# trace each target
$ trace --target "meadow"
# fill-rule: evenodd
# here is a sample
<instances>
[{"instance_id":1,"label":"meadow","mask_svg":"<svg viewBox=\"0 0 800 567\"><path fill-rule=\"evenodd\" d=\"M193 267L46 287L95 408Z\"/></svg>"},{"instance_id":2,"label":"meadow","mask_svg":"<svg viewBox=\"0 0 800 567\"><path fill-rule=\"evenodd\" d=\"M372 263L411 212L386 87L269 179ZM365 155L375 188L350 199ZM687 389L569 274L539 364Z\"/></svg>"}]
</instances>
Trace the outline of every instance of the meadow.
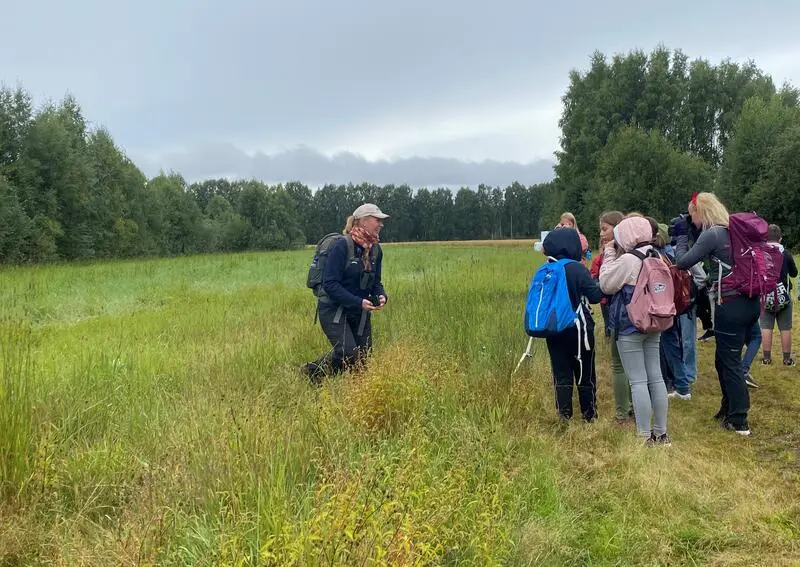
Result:
<instances>
[{"instance_id":1,"label":"meadow","mask_svg":"<svg viewBox=\"0 0 800 567\"><path fill-rule=\"evenodd\" d=\"M645 448L630 428L614 424L607 347L598 328L599 421L562 425L556 417L548 358L541 339L516 374L511 373L527 343L521 321L527 286L540 255L525 241L499 246L488 244L385 245L384 275L390 303L374 317L375 352L366 371L331 379L321 389L310 386L297 369L329 348L314 318L314 300L304 285L310 250L1 269L0 283L0 565L713 565L800 565L800 377L796 368L754 368L762 387L751 392L753 436L745 439L722 430L712 418L719 405L719 386L713 367L713 342L699 345L699 376L692 401L670 401L671 447Z\"/></svg>"}]
</instances>

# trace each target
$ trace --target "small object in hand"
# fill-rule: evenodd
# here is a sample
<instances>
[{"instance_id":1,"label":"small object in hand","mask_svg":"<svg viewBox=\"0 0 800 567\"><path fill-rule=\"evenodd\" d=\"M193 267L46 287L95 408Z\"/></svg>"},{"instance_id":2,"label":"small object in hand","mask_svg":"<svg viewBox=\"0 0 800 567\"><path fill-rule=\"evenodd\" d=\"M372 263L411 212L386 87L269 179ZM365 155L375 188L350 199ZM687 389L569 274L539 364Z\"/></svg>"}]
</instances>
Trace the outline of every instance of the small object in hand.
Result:
<instances>
[{"instance_id":1,"label":"small object in hand","mask_svg":"<svg viewBox=\"0 0 800 567\"><path fill-rule=\"evenodd\" d=\"M374 307L379 308L381 307L381 305L379 296L375 295L370 295L367 299L372 303Z\"/></svg>"}]
</instances>

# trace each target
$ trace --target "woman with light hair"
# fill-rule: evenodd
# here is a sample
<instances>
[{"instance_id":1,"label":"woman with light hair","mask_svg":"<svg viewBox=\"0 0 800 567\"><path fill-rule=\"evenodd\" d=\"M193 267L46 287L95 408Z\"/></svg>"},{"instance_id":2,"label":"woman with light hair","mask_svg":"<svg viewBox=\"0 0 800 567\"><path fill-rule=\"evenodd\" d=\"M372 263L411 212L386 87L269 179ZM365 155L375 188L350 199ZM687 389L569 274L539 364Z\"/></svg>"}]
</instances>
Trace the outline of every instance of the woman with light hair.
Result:
<instances>
[{"instance_id":1,"label":"woman with light hair","mask_svg":"<svg viewBox=\"0 0 800 567\"><path fill-rule=\"evenodd\" d=\"M341 235L329 234L318 246L314 261L319 278L315 293L318 297L318 315L321 327L332 347L330 351L318 359L302 366L301 370L315 384L320 384L323 378L362 365L372 348L371 315L384 307L387 301L387 295L382 283L382 252L379 242L384 219L390 218L376 204L366 203L358 207L347 219ZM328 241L327 246L319 246Z\"/></svg>"},{"instance_id":2,"label":"woman with light hair","mask_svg":"<svg viewBox=\"0 0 800 567\"><path fill-rule=\"evenodd\" d=\"M745 344L748 331L758 319L760 314L760 301L758 297L750 298L734 290L718 289L719 283L730 274L733 257L729 232L729 213L723 204L712 192L702 192L694 195L689 207L692 224L703 230L692 247L688 248L688 236L690 228L685 217L674 225L673 234L676 239L676 263L679 268L686 269L705 259L710 259L710 276L715 306L714 317L715 339L715 363L721 387L721 406L715 417L721 421L724 428L745 436L750 434L748 416L750 401L742 361L742 350Z\"/></svg>"},{"instance_id":3,"label":"woman with light hair","mask_svg":"<svg viewBox=\"0 0 800 567\"><path fill-rule=\"evenodd\" d=\"M565 212L561 215L559 223L555 228L566 227L575 229L578 233L581 245L582 256L585 260L589 247L588 241L578 228L576 219L573 213L569 212Z\"/></svg>"}]
</instances>

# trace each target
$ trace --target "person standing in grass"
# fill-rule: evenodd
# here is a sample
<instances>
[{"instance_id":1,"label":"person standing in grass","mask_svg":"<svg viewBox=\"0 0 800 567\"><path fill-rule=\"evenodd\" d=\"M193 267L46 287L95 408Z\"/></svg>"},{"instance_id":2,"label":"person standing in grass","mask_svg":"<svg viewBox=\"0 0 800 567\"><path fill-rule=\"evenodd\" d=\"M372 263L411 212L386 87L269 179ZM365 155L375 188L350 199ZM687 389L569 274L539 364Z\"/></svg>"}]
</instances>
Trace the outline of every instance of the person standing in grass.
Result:
<instances>
[{"instance_id":1,"label":"person standing in grass","mask_svg":"<svg viewBox=\"0 0 800 567\"><path fill-rule=\"evenodd\" d=\"M667 433L668 397L661 370L659 347L661 332L641 333L628 318L627 309L644 263L633 251L646 254L652 249L653 231L650 222L642 217L633 216L623 219L613 230L614 239L605 245L603 252L604 257L599 275L599 283L604 294L613 295L609 313L609 326L617 343L621 361L630 382L633 406L638 436L645 439L647 445L670 445L671 441Z\"/></svg>"},{"instance_id":2,"label":"person standing in grass","mask_svg":"<svg viewBox=\"0 0 800 567\"><path fill-rule=\"evenodd\" d=\"M795 361L792 355L792 325L793 303L791 293L793 287L791 279L797 277L798 270L793 257L781 244L782 234L780 227L775 224L770 224L768 228L768 243L779 249L783 257L778 286L782 286L782 292L786 302L782 308L776 297L781 294L773 292L770 302L768 297L768 304L778 304L772 309L763 309L760 318L763 349L763 355L762 364L767 365L772 364L771 351L774 327L776 323L780 332L783 355L783 365L788 366L795 366Z\"/></svg>"},{"instance_id":3,"label":"person standing in grass","mask_svg":"<svg viewBox=\"0 0 800 567\"><path fill-rule=\"evenodd\" d=\"M729 228L729 212L723 204L713 193L703 192L694 195L689 207L692 223L698 228L702 228L702 232L692 247L688 247L689 223L685 217L681 217L673 226L673 235L676 239L676 265L682 269L688 269L695 264L706 259L710 259L709 281L713 282L710 297L712 302L715 343L715 365L719 379L721 391L720 409L714 417L720 420L724 428L744 436L751 435L748 419L750 401L742 361L742 352L749 331L758 320L760 311L760 301L758 297L748 297L736 291L717 287L732 272L733 258Z\"/></svg>"},{"instance_id":4,"label":"person standing in grass","mask_svg":"<svg viewBox=\"0 0 800 567\"><path fill-rule=\"evenodd\" d=\"M383 254L378 240L384 219L389 218L376 204L366 203L357 208L347 220L343 232L345 236L334 243L329 250L325 264L318 304L319 322L332 347L330 351L315 361L305 364L301 369L314 383L318 383L327 375L333 375L362 364L372 348L371 314L384 307L388 298L381 279Z\"/></svg>"},{"instance_id":5,"label":"person standing in grass","mask_svg":"<svg viewBox=\"0 0 800 567\"><path fill-rule=\"evenodd\" d=\"M594 304L598 303L602 296L599 286L592 278L588 269L580 261L582 256L580 239L576 229L557 227L548 234L543 243L543 250L549 261L567 259L575 261L566 264L564 271L567 291L572 308L579 316L580 324L545 338L550 358L554 381L556 406L560 417L565 420L571 419L573 412L573 382L577 383L579 402L583 419L589 423L597 417L594 323L591 313L584 300Z\"/></svg>"},{"instance_id":6,"label":"person standing in grass","mask_svg":"<svg viewBox=\"0 0 800 567\"><path fill-rule=\"evenodd\" d=\"M622 425L630 423L633 418L633 410L629 380L624 371L615 339L611 339L608 316L610 296L604 294L600 303L604 322L605 336L609 343L611 354L611 378L615 407L615 420L617 424ZM603 259L602 251L607 243L613 242L613 228L622 221L624 217L623 213L619 211L608 211L599 216L600 252L593 260L591 267L591 274L595 281L599 281L599 274Z\"/></svg>"}]
</instances>

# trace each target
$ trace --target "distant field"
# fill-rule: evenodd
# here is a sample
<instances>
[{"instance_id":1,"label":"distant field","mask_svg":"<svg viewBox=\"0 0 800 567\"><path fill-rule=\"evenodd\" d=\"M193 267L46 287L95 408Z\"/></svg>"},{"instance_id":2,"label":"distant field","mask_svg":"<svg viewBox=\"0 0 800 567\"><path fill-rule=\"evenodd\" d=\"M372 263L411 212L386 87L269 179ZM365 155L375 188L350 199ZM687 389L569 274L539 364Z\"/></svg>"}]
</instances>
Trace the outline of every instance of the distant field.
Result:
<instances>
[{"instance_id":1,"label":"distant field","mask_svg":"<svg viewBox=\"0 0 800 567\"><path fill-rule=\"evenodd\" d=\"M327 349L305 281L309 250L0 270L0 564L115 565L800 565L800 378L797 369L754 369L763 388L751 392L753 437L744 439L721 430L711 418L719 404L712 343L700 344L700 376L693 400L671 402L669 426L673 447L645 450L630 428L614 426L607 348L598 331L599 422L561 427L555 415L549 366L541 340L516 376L511 373L528 340L522 330L522 312L529 279L540 259L530 240L386 245L384 275L390 303L375 318L376 355L366 373L333 379L321 389L310 388L296 368Z\"/></svg>"},{"instance_id":2,"label":"distant field","mask_svg":"<svg viewBox=\"0 0 800 567\"><path fill-rule=\"evenodd\" d=\"M395 247L399 246L403 247L408 246L430 246L434 245L439 246L467 247L482 246L504 247L508 246L513 247L532 247L537 240L533 239L498 239L494 240L465 240L461 241L457 240L445 241L423 241L411 243L403 242L384 242L380 244L383 246ZM314 248L316 245L306 245L306 248Z\"/></svg>"}]
</instances>

